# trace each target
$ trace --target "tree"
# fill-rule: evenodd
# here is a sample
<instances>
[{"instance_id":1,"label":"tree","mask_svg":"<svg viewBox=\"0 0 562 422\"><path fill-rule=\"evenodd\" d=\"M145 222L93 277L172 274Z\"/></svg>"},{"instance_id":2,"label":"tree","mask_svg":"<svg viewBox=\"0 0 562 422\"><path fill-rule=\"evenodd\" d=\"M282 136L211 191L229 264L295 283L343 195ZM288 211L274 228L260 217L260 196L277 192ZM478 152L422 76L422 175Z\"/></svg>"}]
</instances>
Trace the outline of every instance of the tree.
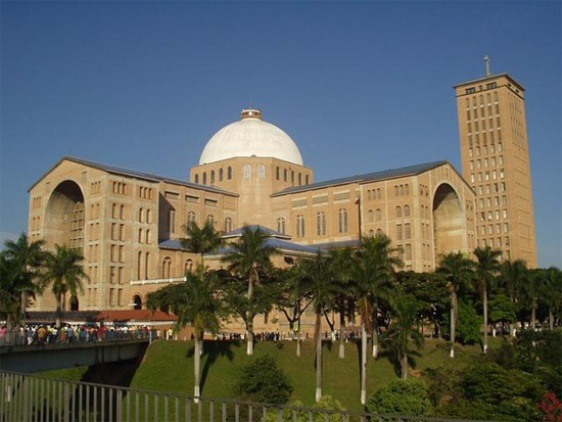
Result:
<instances>
[{"instance_id":1,"label":"tree","mask_svg":"<svg viewBox=\"0 0 562 422\"><path fill-rule=\"evenodd\" d=\"M479 247L474 250L474 254L477 258L476 269L476 281L477 287L482 299L483 309L483 353L487 353L488 347L488 290L494 281L496 276L499 272L500 266L499 260L502 254L501 250L495 250L488 246L483 247L485 248Z\"/></svg>"},{"instance_id":2,"label":"tree","mask_svg":"<svg viewBox=\"0 0 562 422\"><path fill-rule=\"evenodd\" d=\"M247 306L245 322L248 335L247 342L247 354L252 356L253 352L254 333L253 330L253 321L255 314L253 310L253 304L254 286L260 283L260 274L272 271L273 267L271 261L271 257L279 253L277 249L267 244L268 234L262 230L257 226L245 226L242 230L242 235L238 240L229 246L232 250L223 257L223 261L229 263L229 270L245 278L247 282Z\"/></svg>"},{"instance_id":3,"label":"tree","mask_svg":"<svg viewBox=\"0 0 562 422\"><path fill-rule=\"evenodd\" d=\"M201 356L203 352L203 342L205 329L215 333L219 331L219 318L223 313L222 305L216 291L216 278L214 273L206 272L202 264L199 264L195 272L186 272L186 281L178 284L171 284L149 294L147 300L147 307L153 311L157 309L167 309L176 315L175 329L180 329L191 323L195 333L194 368L194 394L195 402L198 402L200 395L200 378Z\"/></svg>"},{"instance_id":4,"label":"tree","mask_svg":"<svg viewBox=\"0 0 562 422\"><path fill-rule=\"evenodd\" d=\"M249 400L265 403L281 405L287 403L293 390L290 380L283 371L277 364L276 360L270 355L265 355L256 359L241 369L241 375L236 385L235 389L243 400Z\"/></svg>"},{"instance_id":5,"label":"tree","mask_svg":"<svg viewBox=\"0 0 562 422\"><path fill-rule=\"evenodd\" d=\"M275 297L275 303L278 308L285 316L288 322L291 333L295 332L295 325L299 322L304 311L310 306L311 302L307 297L307 287L300 274L301 270L298 266L293 266L286 269L277 269L278 279L281 285L280 294ZM296 355L301 356L301 340L300 329L297 332L297 340Z\"/></svg>"},{"instance_id":6,"label":"tree","mask_svg":"<svg viewBox=\"0 0 562 422\"><path fill-rule=\"evenodd\" d=\"M447 279L449 290L451 297L450 328L450 341L451 345L450 352L450 357L454 358L454 346L456 334L455 325L458 318L458 294L460 290L467 286L472 279L474 267L474 262L466 257L460 252L452 252L443 256L437 271L442 274Z\"/></svg>"},{"instance_id":7,"label":"tree","mask_svg":"<svg viewBox=\"0 0 562 422\"><path fill-rule=\"evenodd\" d=\"M554 327L554 315L556 314L558 318L562 317L562 271L555 267L546 268L544 275L544 280L540 292L541 300L545 303L548 308L549 322L549 327L552 331Z\"/></svg>"},{"instance_id":8,"label":"tree","mask_svg":"<svg viewBox=\"0 0 562 422\"><path fill-rule=\"evenodd\" d=\"M55 296L56 302L56 326L60 329L62 312L65 308L66 299L66 295L69 291L72 296L76 295L78 291L83 293L82 279L88 279L81 264L83 257L79 251L68 247L64 245L63 246L55 245L55 251L46 253L42 277L45 285L52 284L52 291Z\"/></svg>"},{"instance_id":9,"label":"tree","mask_svg":"<svg viewBox=\"0 0 562 422\"><path fill-rule=\"evenodd\" d=\"M380 300L387 300L392 295L393 289L392 282L395 278L394 267L399 267L403 265L402 260L392 255L398 250L391 247L391 239L384 234L377 234L372 237L362 237L360 245L355 255L351 274L358 286L359 298L358 305L362 320L362 352L361 375L361 403L366 404L366 385L367 373L366 356L367 328L372 332L373 344L373 358L378 355L378 332L377 321Z\"/></svg>"},{"instance_id":10,"label":"tree","mask_svg":"<svg viewBox=\"0 0 562 422\"><path fill-rule=\"evenodd\" d=\"M393 299L393 315L389 329L386 334L386 341L389 347L394 353L400 365L402 379L407 379L408 371L408 358L411 352L411 344L412 342L417 350L421 349L424 343L424 337L419 331L416 326L418 319L420 305L414 296L410 294L402 294Z\"/></svg>"},{"instance_id":11,"label":"tree","mask_svg":"<svg viewBox=\"0 0 562 422\"><path fill-rule=\"evenodd\" d=\"M336 293L336 286L333 281L329 257L319 252L313 259L305 259L300 262L301 276L307 286L308 293L311 299L315 314L315 326L314 337L316 345L316 402L319 402L322 396L322 337L321 328L322 314L326 310L333 304Z\"/></svg>"},{"instance_id":12,"label":"tree","mask_svg":"<svg viewBox=\"0 0 562 422\"><path fill-rule=\"evenodd\" d=\"M9 240L5 242L3 253L6 259L14 272L12 275L13 279L13 287L19 294L21 302L17 309L12 308L14 304L10 307L16 312L10 315L10 322L20 322L25 325L25 314L29 295L33 296L41 291L41 287L38 283L38 278L39 270L45 258L45 253L42 248L45 242L41 240L30 242L26 234L22 233L16 241Z\"/></svg>"},{"instance_id":13,"label":"tree","mask_svg":"<svg viewBox=\"0 0 562 422\"><path fill-rule=\"evenodd\" d=\"M208 253L218 248L224 243L219 232L217 232L212 221L207 220L201 229L196 222L192 221L189 222L183 227L187 237L181 239L182 247L188 251L199 254L200 256L200 261L201 265L204 265L204 254Z\"/></svg>"},{"instance_id":14,"label":"tree","mask_svg":"<svg viewBox=\"0 0 562 422\"><path fill-rule=\"evenodd\" d=\"M337 248L329 251L329 259L332 276L334 282L338 287L334 305L334 309L338 311L340 319L339 351L338 355L342 360L345 356L345 342L346 318L352 318L355 310L355 299L357 287L354 281L351 277L352 259L352 250L349 248Z\"/></svg>"},{"instance_id":15,"label":"tree","mask_svg":"<svg viewBox=\"0 0 562 422\"><path fill-rule=\"evenodd\" d=\"M505 288L512 303L517 304L523 285L528 282L529 274L525 260L516 260L514 261L506 261L501 264L500 269L500 274L499 279L501 286ZM510 324L510 336L515 337L515 331L511 322Z\"/></svg>"}]
</instances>

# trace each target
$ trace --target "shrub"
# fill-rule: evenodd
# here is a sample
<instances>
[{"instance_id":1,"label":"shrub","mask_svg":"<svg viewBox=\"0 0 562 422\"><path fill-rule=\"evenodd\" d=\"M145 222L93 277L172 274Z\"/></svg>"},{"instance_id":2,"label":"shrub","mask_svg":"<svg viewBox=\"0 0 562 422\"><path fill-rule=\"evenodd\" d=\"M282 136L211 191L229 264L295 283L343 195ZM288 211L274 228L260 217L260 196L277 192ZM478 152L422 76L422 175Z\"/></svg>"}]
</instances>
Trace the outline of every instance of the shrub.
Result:
<instances>
[{"instance_id":1,"label":"shrub","mask_svg":"<svg viewBox=\"0 0 562 422\"><path fill-rule=\"evenodd\" d=\"M261 402L261 403L282 404L287 403L291 395L293 388L288 377L285 374L278 366L274 358L268 355L256 358L254 361L242 368L240 379L235 388L240 399Z\"/></svg>"},{"instance_id":2,"label":"shrub","mask_svg":"<svg viewBox=\"0 0 562 422\"><path fill-rule=\"evenodd\" d=\"M375 392L370 398L367 404L368 410L373 413L394 414L418 416L429 415L432 413L433 409L429 396L427 386L422 380L416 379L411 379L407 380L395 380Z\"/></svg>"},{"instance_id":3,"label":"shrub","mask_svg":"<svg viewBox=\"0 0 562 422\"><path fill-rule=\"evenodd\" d=\"M482 320L474 308L472 302L468 301L460 300L458 308L459 316L459 322L457 335L462 344L473 344L481 342L480 328L482 324Z\"/></svg>"}]
</instances>

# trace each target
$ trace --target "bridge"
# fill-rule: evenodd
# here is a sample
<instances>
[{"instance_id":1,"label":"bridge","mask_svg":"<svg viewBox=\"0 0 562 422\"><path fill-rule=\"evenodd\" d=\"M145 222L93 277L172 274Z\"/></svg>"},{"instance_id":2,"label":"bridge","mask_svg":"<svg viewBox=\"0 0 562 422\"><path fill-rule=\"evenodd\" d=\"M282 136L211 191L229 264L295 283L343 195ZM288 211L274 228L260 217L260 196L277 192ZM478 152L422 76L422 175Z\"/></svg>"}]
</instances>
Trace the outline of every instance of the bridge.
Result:
<instances>
[{"instance_id":1,"label":"bridge","mask_svg":"<svg viewBox=\"0 0 562 422\"><path fill-rule=\"evenodd\" d=\"M23 373L29 373L67 368L79 366L90 366L103 363L109 363L132 359L137 359L143 356L153 336L134 336L112 340L66 343L20 345L16 344L0 346L0 370L5 371Z\"/></svg>"},{"instance_id":2,"label":"bridge","mask_svg":"<svg viewBox=\"0 0 562 422\"><path fill-rule=\"evenodd\" d=\"M377 421L384 422L396 421L407 422L444 422L453 420L419 416L386 415L342 410L330 410L300 406L276 405L235 400L201 397L197 399L182 393L153 391L47 378L40 376L0 371L0 422L26 421L49 422L53 421L68 422L75 421L124 422L159 421L214 422L301 421L321 420L326 421L359 422Z\"/></svg>"}]
</instances>

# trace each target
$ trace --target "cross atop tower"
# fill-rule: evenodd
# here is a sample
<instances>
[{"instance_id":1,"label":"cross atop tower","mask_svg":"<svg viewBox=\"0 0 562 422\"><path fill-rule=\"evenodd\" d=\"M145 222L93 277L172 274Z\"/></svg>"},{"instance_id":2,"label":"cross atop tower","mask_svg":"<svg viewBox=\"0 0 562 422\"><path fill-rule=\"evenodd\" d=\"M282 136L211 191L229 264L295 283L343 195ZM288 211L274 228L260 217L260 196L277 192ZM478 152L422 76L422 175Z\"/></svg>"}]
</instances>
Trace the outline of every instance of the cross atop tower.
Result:
<instances>
[{"instance_id":1,"label":"cross atop tower","mask_svg":"<svg viewBox=\"0 0 562 422\"><path fill-rule=\"evenodd\" d=\"M484 60L486 64L486 77L490 77L492 75L491 70L491 60L488 54L484 58Z\"/></svg>"}]
</instances>

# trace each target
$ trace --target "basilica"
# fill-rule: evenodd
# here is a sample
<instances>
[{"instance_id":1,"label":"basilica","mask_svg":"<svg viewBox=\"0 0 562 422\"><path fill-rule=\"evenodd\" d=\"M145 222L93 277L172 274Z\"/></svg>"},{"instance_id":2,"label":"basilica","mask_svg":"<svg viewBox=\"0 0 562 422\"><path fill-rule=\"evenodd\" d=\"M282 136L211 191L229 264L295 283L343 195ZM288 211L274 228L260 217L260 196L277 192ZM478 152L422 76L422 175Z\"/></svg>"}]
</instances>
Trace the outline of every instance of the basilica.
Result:
<instances>
[{"instance_id":1,"label":"basilica","mask_svg":"<svg viewBox=\"0 0 562 422\"><path fill-rule=\"evenodd\" d=\"M198 165L190 169L190 181L178 180L73 157L63 157L30 188L29 236L31 240L45 239L48 247L65 244L83 251L83 266L88 275L82 295L67 298L66 310L121 310L144 309L147 294L165 284L182 280L186 270L198 261L197 255L182 250L179 239L185 236L183 229L186 222L193 221L200 225L209 220L228 238L235 238L244 225L258 225L269 233L271 242L282 252L276 264L283 265L299 256L315 254L318 250L357 244L359 237L382 232L391 237L394 247L400 247L406 271L433 271L441 254L453 251L472 251L476 246L474 190L448 161L424 163L332 180L316 181L313 169L306 166L296 143L285 131L266 121L259 109L244 109L240 119L220 129L203 148ZM35 310L54 309L54 298L44 294L36 299ZM216 253L205 260L207 264L217 267L222 263Z\"/></svg>"}]
</instances>

